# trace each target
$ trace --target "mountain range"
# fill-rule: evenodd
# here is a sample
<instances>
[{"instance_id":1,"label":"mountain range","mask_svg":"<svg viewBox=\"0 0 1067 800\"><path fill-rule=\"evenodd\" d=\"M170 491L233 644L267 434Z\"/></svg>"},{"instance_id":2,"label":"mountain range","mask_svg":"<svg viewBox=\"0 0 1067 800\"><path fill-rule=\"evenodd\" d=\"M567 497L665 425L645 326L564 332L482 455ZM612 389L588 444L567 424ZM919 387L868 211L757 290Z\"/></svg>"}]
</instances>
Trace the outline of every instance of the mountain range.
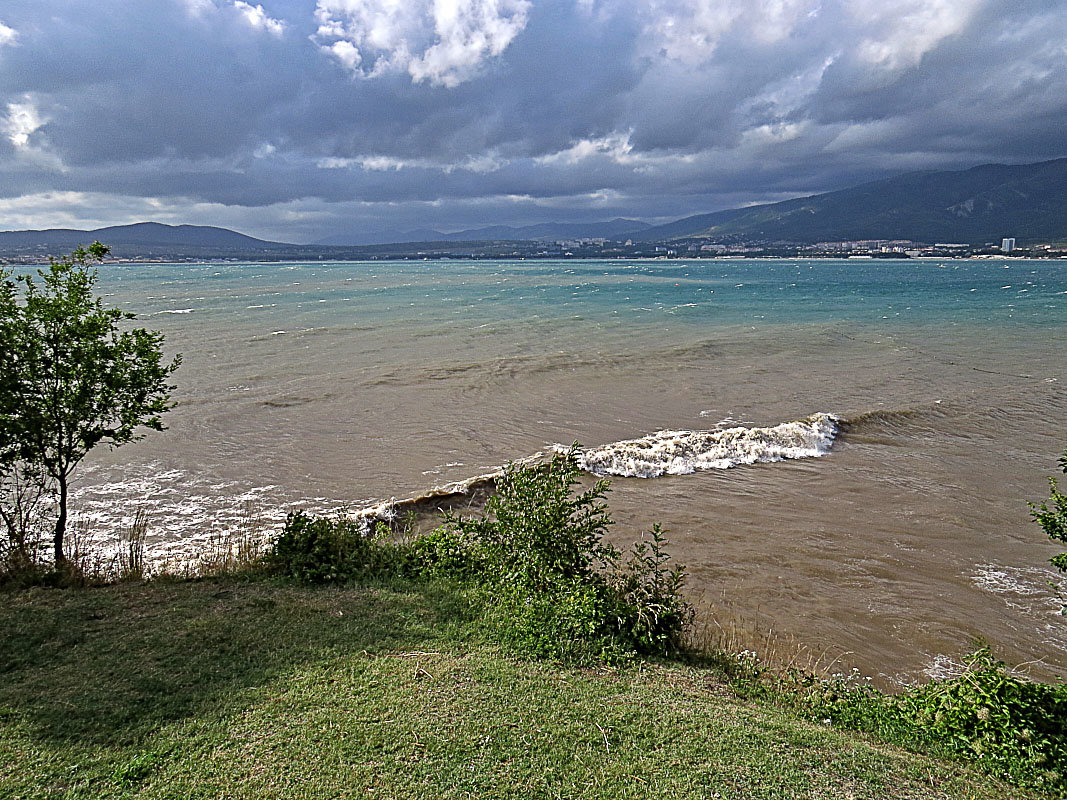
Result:
<instances>
[{"instance_id":1,"label":"mountain range","mask_svg":"<svg viewBox=\"0 0 1067 800\"><path fill-rule=\"evenodd\" d=\"M835 191L780 202L699 214L656 226L638 220L622 219L590 223L543 223L521 227L493 226L447 233L430 230L410 231L391 240L411 245L434 243L442 253L460 253L479 243L570 240L583 238L641 242L666 242L684 239L812 244L822 241L877 239L905 239L917 242L955 242L978 246L1012 236L1021 244L1067 241L1067 158L1024 165L984 165L961 171L918 171ZM144 222L89 230L60 229L0 232L0 255L28 257L60 254L95 240L106 242L118 257L268 257L340 258L382 253L379 240L340 234L317 244L303 245L262 240L219 227Z\"/></svg>"},{"instance_id":2,"label":"mountain range","mask_svg":"<svg viewBox=\"0 0 1067 800\"><path fill-rule=\"evenodd\" d=\"M919 171L836 191L743 209L741 213L707 221L692 217L694 230L682 236L726 237L811 243L830 240L907 239L919 242L958 242L977 245L1015 236L1021 244L1067 239L1067 158L1025 165L984 165L961 171ZM663 226L646 230L644 236L659 236Z\"/></svg>"},{"instance_id":3,"label":"mountain range","mask_svg":"<svg viewBox=\"0 0 1067 800\"><path fill-rule=\"evenodd\" d=\"M365 235L347 234L335 235L320 241L319 244L335 246L412 242L509 241L552 241L565 239L598 238L613 240L639 237L642 232L652 227L650 223L637 220L618 218L604 222L580 223L549 222L522 226L495 225L452 232L442 232L431 229L420 229L369 237Z\"/></svg>"},{"instance_id":4,"label":"mountain range","mask_svg":"<svg viewBox=\"0 0 1067 800\"><path fill-rule=\"evenodd\" d=\"M289 246L281 243L261 240L228 229L210 226L182 225L175 226L152 222L144 222L127 225L112 226L90 230L60 229L9 231L0 231L0 252L39 250L44 252L67 251L95 240L109 244L114 249L131 247L153 249L180 248L202 248L220 251L246 252L252 250L268 250Z\"/></svg>"}]
</instances>

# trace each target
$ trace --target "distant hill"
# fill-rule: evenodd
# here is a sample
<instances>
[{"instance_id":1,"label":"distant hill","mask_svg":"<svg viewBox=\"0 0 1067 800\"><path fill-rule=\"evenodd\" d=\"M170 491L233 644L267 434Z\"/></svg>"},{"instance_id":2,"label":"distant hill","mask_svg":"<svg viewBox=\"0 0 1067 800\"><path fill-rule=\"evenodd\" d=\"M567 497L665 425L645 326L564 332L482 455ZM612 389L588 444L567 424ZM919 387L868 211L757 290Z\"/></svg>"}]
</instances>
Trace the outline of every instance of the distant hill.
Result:
<instances>
[{"instance_id":1,"label":"distant hill","mask_svg":"<svg viewBox=\"0 0 1067 800\"><path fill-rule=\"evenodd\" d=\"M908 239L929 243L945 241L979 245L1011 236L1023 244L1067 239L1067 158L1025 165L984 165L961 171L927 171L915 172L822 194L738 210L730 216L705 222L699 217L689 218L693 224L683 225L685 220L645 231L647 237L667 227L675 238L694 236L811 243L819 241L874 239Z\"/></svg>"},{"instance_id":2,"label":"distant hill","mask_svg":"<svg viewBox=\"0 0 1067 800\"><path fill-rule=\"evenodd\" d=\"M449 234L442 234L442 240L448 241L469 240L506 240L510 241L533 240L555 240L588 238L623 239L632 237L651 227L649 223L628 219L618 218L607 222L581 223L565 223L555 222L516 227L508 226L492 226L461 231Z\"/></svg>"},{"instance_id":3,"label":"distant hill","mask_svg":"<svg viewBox=\"0 0 1067 800\"><path fill-rule=\"evenodd\" d=\"M617 218L609 221L586 223L572 223L552 222L521 226L496 225L445 233L430 229L420 229L383 235L335 235L318 242L323 245L357 245L408 242L513 241L551 241L567 239L596 238L614 239L639 238L642 232L652 226L648 223L637 220Z\"/></svg>"},{"instance_id":4,"label":"distant hill","mask_svg":"<svg viewBox=\"0 0 1067 800\"><path fill-rule=\"evenodd\" d=\"M201 251L216 253L251 253L288 248L292 245L257 239L228 229L208 226L180 225L175 226L151 222L107 227L91 230L57 229L0 232L0 251L12 253L34 253L53 254L70 251L78 246L100 241L110 246L114 256L186 253L194 255Z\"/></svg>"},{"instance_id":5,"label":"distant hill","mask_svg":"<svg viewBox=\"0 0 1067 800\"><path fill-rule=\"evenodd\" d=\"M687 217L676 221L655 226L650 226L635 234L632 238L637 241L660 241L691 236L714 226L726 223L747 212L751 208L738 208Z\"/></svg>"}]
</instances>

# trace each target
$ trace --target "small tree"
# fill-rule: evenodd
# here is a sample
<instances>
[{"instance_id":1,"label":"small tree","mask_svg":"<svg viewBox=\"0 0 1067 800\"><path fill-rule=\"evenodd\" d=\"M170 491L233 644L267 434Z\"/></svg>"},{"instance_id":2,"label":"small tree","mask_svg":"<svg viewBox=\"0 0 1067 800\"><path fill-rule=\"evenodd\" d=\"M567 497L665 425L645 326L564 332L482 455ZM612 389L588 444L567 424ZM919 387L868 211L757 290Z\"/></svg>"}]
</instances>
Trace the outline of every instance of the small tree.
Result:
<instances>
[{"instance_id":1,"label":"small tree","mask_svg":"<svg viewBox=\"0 0 1067 800\"><path fill-rule=\"evenodd\" d=\"M19 445L4 430L0 440L0 518L3 524L3 537L0 541L0 571L24 572L33 565L41 536L41 510L45 492L39 471L21 459ZM17 300L16 284L7 272L0 272L0 413L18 413L16 388L19 384L15 358L18 352L18 335L21 312Z\"/></svg>"},{"instance_id":2,"label":"small tree","mask_svg":"<svg viewBox=\"0 0 1067 800\"><path fill-rule=\"evenodd\" d=\"M93 291L98 275L89 262L101 260L110 250L96 241L87 249L79 248L66 258L52 259L48 270L38 270L40 283L31 276L4 275L0 292L0 460L24 475L37 475L56 499L57 512L53 533L55 566L65 565L64 542L68 518L68 491L71 475L90 449L102 442L114 447L142 438L139 428L164 429L160 415L171 408L168 378L180 363L180 356L165 364L162 357L163 334L143 329L120 331L120 323L136 316L113 308L105 308Z\"/></svg>"},{"instance_id":3,"label":"small tree","mask_svg":"<svg viewBox=\"0 0 1067 800\"><path fill-rule=\"evenodd\" d=\"M1055 541L1067 542L1067 497L1059 490L1058 483L1055 477L1050 477L1050 499L1039 506L1030 503L1031 516L1037 521L1049 538ZM1067 571L1067 553L1060 553L1049 561L1061 571ZM1067 450L1058 462L1063 472L1067 475Z\"/></svg>"}]
</instances>

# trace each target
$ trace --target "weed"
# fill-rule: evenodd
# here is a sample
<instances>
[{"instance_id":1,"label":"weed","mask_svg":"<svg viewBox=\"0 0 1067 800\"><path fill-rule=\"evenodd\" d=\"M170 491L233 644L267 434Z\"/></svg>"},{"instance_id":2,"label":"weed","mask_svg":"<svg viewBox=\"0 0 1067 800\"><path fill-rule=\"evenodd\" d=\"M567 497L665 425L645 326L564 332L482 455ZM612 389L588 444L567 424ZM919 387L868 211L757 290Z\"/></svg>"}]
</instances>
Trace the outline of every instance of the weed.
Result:
<instances>
[{"instance_id":1,"label":"weed","mask_svg":"<svg viewBox=\"0 0 1067 800\"><path fill-rule=\"evenodd\" d=\"M931 740L962 758L976 760L991 772L1018 785L1062 792L1067 789L1067 686L1032 682L1009 672L1005 664L995 659L986 646L965 657L966 669L958 678L934 682L909 690L891 701L889 708L912 724L923 740Z\"/></svg>"},{"instance_id":2,"label":"weed","mask_svg":"<svg viewBox=\"0 0 1067 800\"><path fill-rule=\"evenodd\" d=\"M130 525L121 532L119 545L116 555L116 579L120 581L133 580L143 580L148 576L145 559L145 540L148 527L148 516L146 510L142 508L138 508Z\"/></svg>"},{"instance_id":3,"label":"weed","mask_svg":"<svg viewBox=\"0 0 1067 800\"><path fill-rule=\"evenodd\" d=\"M680 636L691 624L694 613L693 608L682 599L681 591L685 580L685 566L680 564L669 565L670 557L663 549L667 539L658 522L651 530L649 539L635 542L625 565L611 573L610 582L617 599L617 624L621 632L642 652L655 653L677 650L681 644Z\"/></svg>"},{"instance_id":4,"label":"weed","mask_svg":"<svg viewBox=\"0 0 1067 800\"><path fill-rule=\"evenodd\" d=\"M376 538L377 529L353 520L343 513L332 519L311 517L300 511L288 515L283 531L266 556L268 563L286 575L303 582L317 583L348 580L366 571L373 559L371 552Z\"/></svg>"},{"instance_id":5,"label":"weed","mask_svg":"<svg viewBox=\"0 0 1067 800\"><path fill-rule=\"evenodd\" d=\"M1067 789L1067 686L1031 682L1007 669L1005 664L995 659L985 646L965 657L965 669L958 676L910 688L897 695L885 694L866 683L857 672L822 677L796 669L782 671L761 669L753 653L743 653L726 666L734 687L744 696L766 699L794 708L816 721L875 734L882 739L911 749L978 763L985 771L1017 786L1060 793Z\"/></svg>"}]
</instances>

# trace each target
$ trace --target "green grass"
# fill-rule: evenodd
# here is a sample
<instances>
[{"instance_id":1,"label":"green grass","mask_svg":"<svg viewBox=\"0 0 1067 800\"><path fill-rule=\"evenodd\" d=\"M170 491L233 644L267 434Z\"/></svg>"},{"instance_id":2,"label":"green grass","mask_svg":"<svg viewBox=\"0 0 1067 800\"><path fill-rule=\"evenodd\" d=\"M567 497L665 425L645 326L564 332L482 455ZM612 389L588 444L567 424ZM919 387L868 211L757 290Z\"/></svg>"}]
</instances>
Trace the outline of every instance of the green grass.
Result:
<instances>
[{"instance_id":1,"label":"green grass","mask_svg":"<svg viewBox=\"0 0 1067 800\"><path fill-rule=\"evenodd\" d=\"M736 698L715 672L694 666L642 660L622 670L579 670L509 657L483 639L463 597L446 583L420 587L304 587L257 579L222 578L74 590L34 590L0 595L0 797L137 798L494 798L1032 798L965 766L911 754L850 733L803 721L788 711Z\"/></svg>"}]
</instances>

